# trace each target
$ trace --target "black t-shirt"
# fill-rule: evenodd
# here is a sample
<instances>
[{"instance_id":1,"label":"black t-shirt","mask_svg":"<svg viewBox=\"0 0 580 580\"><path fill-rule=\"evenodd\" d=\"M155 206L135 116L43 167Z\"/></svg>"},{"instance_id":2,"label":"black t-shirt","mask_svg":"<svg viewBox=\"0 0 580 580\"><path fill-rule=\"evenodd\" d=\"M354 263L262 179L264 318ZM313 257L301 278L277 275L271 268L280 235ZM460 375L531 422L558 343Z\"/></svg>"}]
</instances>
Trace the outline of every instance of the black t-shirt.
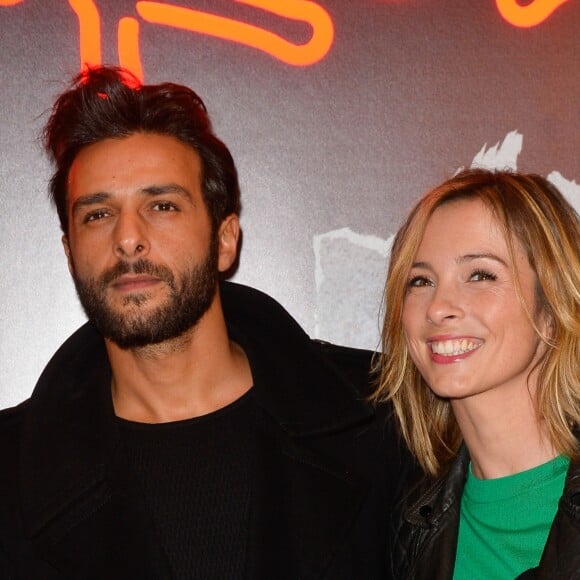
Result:
<instances>
[{"instance_id":1,"label":"black t-shirt","mask_svg":"<svg viewBox=\"0 0 580 580\"><path fill-rule=\"evenodd\" d=\"M175 577L179 579L228 580L242 579L245 565L253 481L253 459L256 454L256 409L252 389L238 400L224 408L204 416L176 422L157 424L144 424L118 419L127 465L135 471L152 514L160 540L166 552Z\"/></svg>"}]
</instances>

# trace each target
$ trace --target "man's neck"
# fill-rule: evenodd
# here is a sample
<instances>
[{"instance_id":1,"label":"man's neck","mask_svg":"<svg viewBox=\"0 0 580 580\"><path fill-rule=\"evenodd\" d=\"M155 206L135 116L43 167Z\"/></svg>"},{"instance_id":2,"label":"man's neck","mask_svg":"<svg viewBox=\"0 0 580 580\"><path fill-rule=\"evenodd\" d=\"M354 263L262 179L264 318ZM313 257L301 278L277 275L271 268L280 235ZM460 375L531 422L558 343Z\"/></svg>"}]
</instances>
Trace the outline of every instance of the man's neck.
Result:
<instances>
[{"instance_id":1,"label":"man's neck","mask_svg":"<svg viewBox=\"0 0 580 580\"><path fill-rule=\"evenodd\" d=\"M112 370L112 396L116 415L133 421L148 423L161 423L186 419L205 415L226 406L240 397L251 388L253 381L248 360L241 347L229 339L221 307L207 312L194 328L177 338L158 344L127 350L119 348L115 343L107 340L107 348Z\"/></svg>"}]
</instances>

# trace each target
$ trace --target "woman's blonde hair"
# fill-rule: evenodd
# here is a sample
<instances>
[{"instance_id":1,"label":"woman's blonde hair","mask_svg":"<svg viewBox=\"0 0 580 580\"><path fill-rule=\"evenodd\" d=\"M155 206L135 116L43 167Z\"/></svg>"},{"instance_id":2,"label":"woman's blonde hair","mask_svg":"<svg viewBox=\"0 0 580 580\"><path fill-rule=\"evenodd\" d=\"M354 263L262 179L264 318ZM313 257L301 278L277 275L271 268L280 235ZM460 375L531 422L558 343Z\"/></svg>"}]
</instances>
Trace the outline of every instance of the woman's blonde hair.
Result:
<instances>
[{"instance_id":1,"label":"woman's blonde hair","mask_svg":"<svg viewBox=\"0 0 580 580\"><path fill-rule=\"evenodd\" d=\"M439 206L456 200L477 199L488 205L503 231L510 254L515 281L516 292L536 331L547 345L546 353L539 364L537 403L538 416L545 424L552 443L558 451L575 459L580 458L580 448L573 431L580 420L580 221L577 213L552 184L539 175L475 169L463 171L434 189L419 201L396 236L393 245L384 296L385 318L382 333L382 352L378 360L379 385L374 395L375 402L392 401L404 439L426 472L434 476L439 475L456 455L462 440L449 400L436 396L424 381L409 355L402 325L402 315L410 270L430 217ZM544 336L534 323L534 313L530 312L523 300L515 266L515 245L517 241L521 244L537 277L536 287L537 307L544 308L551 320L550 336Z\"/></svg>"}]
</instances>

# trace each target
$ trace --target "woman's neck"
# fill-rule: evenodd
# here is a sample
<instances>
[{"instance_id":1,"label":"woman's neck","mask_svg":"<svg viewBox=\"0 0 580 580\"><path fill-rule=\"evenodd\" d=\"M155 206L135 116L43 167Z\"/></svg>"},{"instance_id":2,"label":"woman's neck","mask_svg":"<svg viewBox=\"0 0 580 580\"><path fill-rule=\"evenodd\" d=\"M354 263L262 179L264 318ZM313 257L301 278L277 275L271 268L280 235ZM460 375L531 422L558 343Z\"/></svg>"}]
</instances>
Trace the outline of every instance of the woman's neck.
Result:
<instances>
[{"instance_id":1,"label":"woman's neck","mask_svg":"<svg viewBox=\"0 0 580 580\"><path fill-rule=\"evenodd\" d=\"M559 455L551 442L543 423L539 421L532 398L533 392L527 391L523 397L521 391L511 394L505 392L499 393L491 391L475 397L452 401L453 410L471 457L473 474L479 479L490 479L515 474L540 465Z\"/></svg>"}]
</instances>

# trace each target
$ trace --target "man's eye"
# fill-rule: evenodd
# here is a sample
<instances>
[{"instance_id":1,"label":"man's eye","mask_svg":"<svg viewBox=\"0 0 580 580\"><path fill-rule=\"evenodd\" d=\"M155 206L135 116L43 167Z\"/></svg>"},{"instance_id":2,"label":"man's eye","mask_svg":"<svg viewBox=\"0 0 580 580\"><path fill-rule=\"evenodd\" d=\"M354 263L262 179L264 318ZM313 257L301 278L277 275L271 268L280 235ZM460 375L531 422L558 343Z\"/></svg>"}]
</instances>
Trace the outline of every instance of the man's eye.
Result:
<instances>
[{"instance_id":1,"label":"man's eye","mask_svg":"<svg viewBox=\"0 0 580 580\"><path fill-rule=\"evenodd\" d=\"M105 210L97 210L89 213L85 215L83 222L83 223L87 223L99 220L108 216L109 215L107 211Z\"/></svg>"},{"instance_id":2,"label":"man's eye","mask_svg":"<svg viewBox=\"0 0 580 580\"><path fill-rule=\"evenodd\" d=\"M493 281L497 280L497 276L490 272L483 270L475 270L470 276L470 281Z\"/></svg>"},{"instance_id":3,"label":"man's eye","mask_svg":"<svg viewBox=\"0 0 580 580\"><path fill-rule=\"evenodd\" d=\"M169 202L158 202L154 204L153 208L157 211L165 212L170 211L177 211L177 208L173 203Z\"/></svg>"},{"instance_id":4,"label":"man's eye","mask_svg":"<svg viewBox=\"0 0 580 580\"><path fill-rule=\"evenodd\" d=\"M408 285L410 287L419 287L430 286L433 284L432 283L429 279L424 276L414 276L409 280Z\"/></svg>"}]
</instances>

